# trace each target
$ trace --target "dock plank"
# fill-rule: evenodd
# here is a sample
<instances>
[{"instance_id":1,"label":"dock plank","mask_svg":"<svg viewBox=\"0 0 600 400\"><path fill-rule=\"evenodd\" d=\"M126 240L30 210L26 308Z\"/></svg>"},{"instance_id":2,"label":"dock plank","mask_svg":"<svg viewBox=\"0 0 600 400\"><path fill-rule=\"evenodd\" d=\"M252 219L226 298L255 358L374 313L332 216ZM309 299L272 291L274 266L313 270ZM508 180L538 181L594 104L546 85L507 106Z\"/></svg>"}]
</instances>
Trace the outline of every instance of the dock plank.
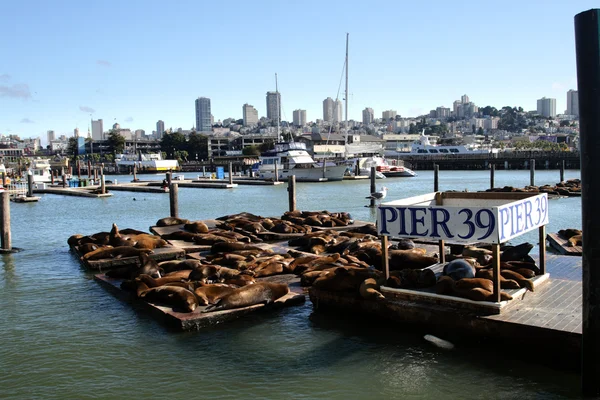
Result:
<instances>
[{"instance_id":1,"label":"dock plank","mask_svg":"<svg viewBox=\"0 0 600 400\"><path fill-rule=\"evenodd\" d=\"M552 248L553 248L560 252L560 254L566 255L581 256L582 254L582 246L571 246L567 239L557 233L547 233L547 239Z\"/></svg>"}]
</instances>

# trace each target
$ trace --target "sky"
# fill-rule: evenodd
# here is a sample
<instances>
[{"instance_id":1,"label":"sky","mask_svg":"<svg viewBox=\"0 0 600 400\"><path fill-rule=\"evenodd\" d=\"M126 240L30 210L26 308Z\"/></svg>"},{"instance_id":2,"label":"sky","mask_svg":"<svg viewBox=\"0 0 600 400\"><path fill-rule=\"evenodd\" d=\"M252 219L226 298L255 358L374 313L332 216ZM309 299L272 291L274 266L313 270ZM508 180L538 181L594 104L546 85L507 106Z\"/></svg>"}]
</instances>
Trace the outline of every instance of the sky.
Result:
<instances>
[{"instance_id":1,"label":"sky","mask_svg":"<svg viewBox=\"0 0 600 400\"><path fill-rule=\"evenodd\" d=\"M39 137L45 145L48 129L71 137L76 126L86 135L92 119L103 119L106 131L117 121L122 128L155 130L157 119L165 121L165 127L191 129L195 124L194 100L199 97L209 97L215 121L241 117L244 102L256 107L260 116L266 116L266 92L275 90L275 72L281 97L282 119L291 121L293 110L306 109L309 122L322 117L322 101L328 97L343 99L343 72L347 32L349 36L349 119L361 120L363 108L372 107L377 118L385 110L396 110L402 117L415 117L439 106L452 107L452 102L465 93L477 106L521 106L526 110L535 110L537 98L555 97L558 114L566 109L566 91L576 88L574 15L599 6L597 0L445 1L286 1L179 0L174 2L148 0L56 1L3 0L0 42L0 134Z\"/></svg>"}]
</instances>

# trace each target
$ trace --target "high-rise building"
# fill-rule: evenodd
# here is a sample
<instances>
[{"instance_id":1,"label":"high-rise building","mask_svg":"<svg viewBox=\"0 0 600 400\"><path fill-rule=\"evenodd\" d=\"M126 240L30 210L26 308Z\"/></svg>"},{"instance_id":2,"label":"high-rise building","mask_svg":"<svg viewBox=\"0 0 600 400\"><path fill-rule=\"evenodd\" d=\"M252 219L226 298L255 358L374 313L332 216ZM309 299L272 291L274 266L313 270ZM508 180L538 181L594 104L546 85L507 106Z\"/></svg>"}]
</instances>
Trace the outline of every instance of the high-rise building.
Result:
<instances>
[{"instance_id":1,"label":"high-rise building","mask_svg":"<svg viewBox=\"0 0 600 400\"><path fill-rule=\"evenodd\" d=\"M363 124L367 125L373 123L374 119L374 111L372 108L366 107L362 112L362 120Z\"/></svg>"},{"instance_id":2,"label":"high-rise building","mask_svg":"<svg viewBox=\"0 0 600 400\"><path fill-rule=\"evenodd\" d=\"M162 138L165 131L164 121L160 120L156 122L156 133L157 139L161 139Z\"/></svg>"},{"instance_id":3,"label":"high-rise building","mask_svg":"<svg viewBox=\"0 0 600 400\"><path fill-rule=\"evenodd\" d=\"M333 122L339 122L343 121L342 113L343 109L342 103L339 99L334 102Z\"/></svg>"},{"instance_id":4,"label":"high-rise building","mask_svg":"<svg viewBox=\"0 0 600 400\"><path fill-rule=\"evenodd\" d=\"M279 92L273 92L269 91L266 95L267 118L275 122L280 121L281 111L281 96Z\"/></svg>"},{"instance_id":5,"label":"high-rise building","mask_svg":"<svg viewBox=\"0 0 600 400\"><path fill-rule=\"evenodd\" d=\"M328 97L323 102L323 121L326 122L333 122L334 116L334 110L335 102L332 98Z\"/></svg>"},{"instance_id":6,"label":"high-rise building","mask_svg":"<svg viewBox=\"0 0 600 400\"><path fill-rule=\"evenodd\" d=\"M75 128L74 131L74 136L75 138L79 138L80 134L79 128Z\"/></svg>"},{"instance_id":7,"label":"high-rise building","mask_svg":"<svg viewBox=\"0 0 600 400\"><path fill-rule=\"evenodd\" d=\"M208 132L212 131L211 116L211 105L210 98L203 97L199 97L195 102L196 120L196 132Z\"/></svg>"},{"instance_id":8,"label":"high-rise building","mask_svg":"<svg viewBox=\"0 0 600 400\"><path fill-rule=\"evenodd\" d=\"M104 138L103 124L103 120L101 119L96 120L96 121L92 120L92 140L103 140Z\"/></svg>"},{"instance_id":9,"label":"high-rise building","mask_svg":"<svg viewBox=\"0 0 600 400\"><path fill-rule=\"evenodd\" d=\"M464 104L471 102L469 101L469 97L466 94L461 96L461 103Z\"/></svg>"},{"instance_id":10,"label":"high-rise building","mask_svg":"<svg viewBox=\"0 0 600 400\"><path fill-rule=\"evenodd\" d=\"M246 126L253 126L258 124L258 111L253 106L248 104L244 104L243 107L243 125Z\"/></svg>"},{"instance_id":11,"label":"high-rise building","mask_svg":"<svg viewBox=\"0 0 600 400\"><path fill-rule=\"evenodd\" d=\"M387 110L382 112L382 118L384 121L388 121L391 119L395 119L397 112L394 110Z\"/></svg>"},{"instance_id":12,"label":"high-rise building","mask_svg":"<svg viewBox=\"0 0 600 400\"><path fill-rule=\"evenodd\" d=\"M47 132L47 136L48 144L55 140L55 132L52 130L48 130Z\"/></svg>"},{"instance_id":13,"label":"high-rise building","mask_svg":"<svg viewBox=\"0 0 600 400\"><path fill-rule=\"evenodd\" d=\"M567 110L566 110L568 115L579 116L578 94L578 91L572 89L567 92Z\"/></svg>"},{"instance_id":14,"label":"high-rise building","mask_svg":"<svg viewBox=\"0 0 600 400\"><path fill-rule=\"evenodd\" d=\"M556 117L556 99L552 98L547 98L543 97L542 99L537 100L537 113L545 117Z\"/></svg>"},{"instance_id":15,"label":"high-rise building","mask_svg":"<svg viewBox=\"0 0 600 400\"><path fill-rule=\"evenodd\" d=\"M305 126L307 122L306 114L306 110L305 110L298 109L293 111L293 124L296 126Z\"/></svg>"},{"instance_id":16,"label":"high-rise building","mask_svg":"<svg viewBox=\"0 0 600 400\"><path fill-rule=\"evenodd\" d=\"M436 118L445 118L450 117L450 109L442 106L438 107L437 107L435 111Z\"/></svg>"}]
</instances>

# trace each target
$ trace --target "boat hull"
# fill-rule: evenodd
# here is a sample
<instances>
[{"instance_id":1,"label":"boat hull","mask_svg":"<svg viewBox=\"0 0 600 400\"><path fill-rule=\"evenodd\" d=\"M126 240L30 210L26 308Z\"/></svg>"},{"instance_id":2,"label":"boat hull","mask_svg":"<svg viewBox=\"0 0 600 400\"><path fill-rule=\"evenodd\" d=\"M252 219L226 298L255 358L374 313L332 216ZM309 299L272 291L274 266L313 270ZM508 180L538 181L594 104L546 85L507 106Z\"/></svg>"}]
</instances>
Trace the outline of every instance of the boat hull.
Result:
<instances>
[{"instance_id":1,"label":"boat hull","mask_svg":"<svg viewBox=\"0 0 600 400\"><path fill-rule=\"evenodd\" d=\"M126 170L133 169L134 165L138 167L138 172L160 172L175 171L179 170L179 166L177 160L171 160L131 161L128 160L124 161L116 161L117 168L120 170Z\"/></svg>"},{"instance_id":2,"label":"boat hull","mask_svg":"<svg viewBox=\"0 0 600 400\"><path fill-rule=\"evenodd\" d=\"M295 176L297 182L310 182L333 181L339 181L343 180L343 177L346 170L346 167L342 165L337 165L335 166L327 166L325 169L312 167L310 168L296 168L288 169L280 168L277 172L277 178L280 180L284 180L293 175ZM271 180L275 180L275 173L274 169L258 169L258 177L262 179Z\"/></svg>"}]
</instances>

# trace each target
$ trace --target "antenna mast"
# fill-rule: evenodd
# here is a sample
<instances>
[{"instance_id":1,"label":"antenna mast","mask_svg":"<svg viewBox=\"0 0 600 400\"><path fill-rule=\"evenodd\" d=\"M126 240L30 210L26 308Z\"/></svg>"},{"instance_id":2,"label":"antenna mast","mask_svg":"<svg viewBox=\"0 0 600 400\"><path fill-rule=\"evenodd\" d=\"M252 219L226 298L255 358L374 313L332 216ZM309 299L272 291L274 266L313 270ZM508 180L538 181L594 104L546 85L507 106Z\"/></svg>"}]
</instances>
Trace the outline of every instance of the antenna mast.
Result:
<instances>
[{"instance_id":1,"label":"antenna mast","mask_svg":"<svg viewBox=\"0 0 600 400\"><path fill-rule=\"evenodd\" d=\"M275 73L276 87L276 91L277 117L277 142L280 142L280 109L279 94L278 90L277 73Z\"/></svg>"}]
</instances>

